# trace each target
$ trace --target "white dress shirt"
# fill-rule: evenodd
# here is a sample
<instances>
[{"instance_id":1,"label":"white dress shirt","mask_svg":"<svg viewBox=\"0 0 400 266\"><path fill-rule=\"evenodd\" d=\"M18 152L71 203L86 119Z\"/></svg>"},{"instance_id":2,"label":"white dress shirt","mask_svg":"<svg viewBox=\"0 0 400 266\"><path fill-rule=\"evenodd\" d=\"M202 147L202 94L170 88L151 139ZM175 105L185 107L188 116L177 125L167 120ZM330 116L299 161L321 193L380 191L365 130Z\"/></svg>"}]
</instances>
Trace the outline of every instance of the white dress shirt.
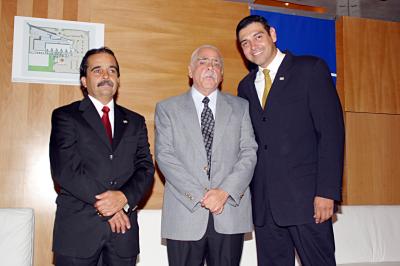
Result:
<instances>
[{"instance_id":1,"label":"white dress shirt","mask_svg":"<svg viewBox=\"0 0 400 266\"><path fill-rule=\"evenodd\" d=\"M196 108L199 124L201 127L201 114L204 108L204 103L202 102L203 100L206 96L205 96L198 91L193 85L191 91L191 92L194 103ZM217 95L217 89L209 95L207 96L210 100L208 104L213 114L215 120L216 109Z\"/></svg>"},{"instance_id":2,"label":"white dress shirt","mask_svg":"<svg viewBox=\"0 0 400 266\"><path fill-rule=\"evenodd\" d=\"M112 134L113 136L114 134L114 101L113 99L105 106L107 106L111 109L110 110L108 114L111 126ZM103 113L102 109L104 106L101 102L92 96L90 95L88 95L90 100L91 100L95 107L100 117L100 119L103 115Z\"/></svg>"},{"instance_id":3,"label":"white dress shirt","mask_svg":"<svg viewBox=\"0 0 400 266\"><path fill-rule=\"evenodd\" d=\"M277 53L275 57L272 61L267 67L268 68L265 68L270 70L269 74L272 82L273 83L278 70L285 56L279 49L277 49ZM263 71L264 69L259 66L258 68L259 68L258 72L257 72L255 81L254 81L258 97L261 105L263 104L262 102L262 98L265 86L265 79Z\"/></svg>"}]
</instances>

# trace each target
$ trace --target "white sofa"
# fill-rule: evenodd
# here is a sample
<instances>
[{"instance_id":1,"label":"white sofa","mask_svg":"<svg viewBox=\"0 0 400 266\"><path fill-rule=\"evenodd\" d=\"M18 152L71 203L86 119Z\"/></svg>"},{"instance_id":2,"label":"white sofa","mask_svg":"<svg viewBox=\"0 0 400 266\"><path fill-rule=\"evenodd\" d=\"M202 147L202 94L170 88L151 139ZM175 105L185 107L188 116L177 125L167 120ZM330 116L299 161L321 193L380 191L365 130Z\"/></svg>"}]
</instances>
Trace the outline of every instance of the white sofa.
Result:
<instances>
[{"instance_id":1,"label":"white sofa","mask_svg":"<svg viewBox=\"0 0 400 266\"><path fill-rule=\"evenodd\" d=\"M336 252L336 258L338 265L347 266L400 266L400 205L392 206L342 206L335 219L334 225ZM168 266L165 244L160 237L161 210L141 210L139 213L140 239L140 244L141 252L139 258L138 266ZM256 253L254 236L248 235L244 245L241 266L253 266L257 265Z\"/></svg>"},{"instance_id":2,"label":"white sofa","mask_svg":"<svg viewBox=\"0 0 400 266\"><path fill-rule=\"evenodd\" d=\"M28 266L32 265L33 259L33 250L34 228L34 214L33 209L12 208L6 209L0 208L0 264L6 266Z\"/></svg>"},{"instance_id":3,"label":"white sofa","mask_svg":"<svg viewBox=\"0 0 400 266\"><path fill-rule=\"evenodd\" d=\"M400 205L382 206L342 206L341 211L337 216L337 220L334 224L336 255L338 265L344 265L348 266L352 265L356 266L366 265L370 266L374 265L385 266L400 266Z\"/></svg>"}]
</instances>

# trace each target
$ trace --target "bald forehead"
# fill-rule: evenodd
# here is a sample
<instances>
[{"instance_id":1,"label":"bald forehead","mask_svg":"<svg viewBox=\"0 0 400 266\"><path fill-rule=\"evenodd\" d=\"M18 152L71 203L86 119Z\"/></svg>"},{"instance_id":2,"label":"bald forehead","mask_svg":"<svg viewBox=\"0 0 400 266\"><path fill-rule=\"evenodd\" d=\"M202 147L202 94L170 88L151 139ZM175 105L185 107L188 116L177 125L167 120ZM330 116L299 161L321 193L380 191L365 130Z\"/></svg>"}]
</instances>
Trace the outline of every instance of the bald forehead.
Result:
<instances>
[{"instance_id":1,"label":"bald forehead","mask_svg":"<svg viewBox=\"0 0 400 266\"><path fill-rule=\"evenodd\" d=\"M219 59L222 61L222 55L219 50L215 47L210 45L199 46L192 54L191 59L191 64L196 61L196 59L202 54L210 52L208 51L215 52L213 53L217 56L215 57Z\"/></svg>"}]
</instances>

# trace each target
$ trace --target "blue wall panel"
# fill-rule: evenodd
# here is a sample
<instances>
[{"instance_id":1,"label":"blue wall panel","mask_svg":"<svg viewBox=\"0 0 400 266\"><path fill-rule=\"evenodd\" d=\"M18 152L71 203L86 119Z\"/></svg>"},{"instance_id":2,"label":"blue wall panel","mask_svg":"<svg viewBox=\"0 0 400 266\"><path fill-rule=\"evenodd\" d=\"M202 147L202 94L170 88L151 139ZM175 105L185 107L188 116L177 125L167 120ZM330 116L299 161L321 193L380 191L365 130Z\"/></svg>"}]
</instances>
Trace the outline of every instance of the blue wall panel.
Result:
<instances>
[{"instance_id":1,"label":"blue wall panel","mask_svg":"<svg viewBox=\"0 0 400 266\"><path fill-rule=\"evenodd\" d=\"M335 20L329 19L322 19L293 15L283 14L257 10L252 10L251 15L259 15L264 17L268 20L269 24L275 28L277 32L277 46L282 51L288 50L297 55L314 55L323 58L327 63L332 73L336 73L336 57L335 34Z\"/></svg>"}]
</instances>

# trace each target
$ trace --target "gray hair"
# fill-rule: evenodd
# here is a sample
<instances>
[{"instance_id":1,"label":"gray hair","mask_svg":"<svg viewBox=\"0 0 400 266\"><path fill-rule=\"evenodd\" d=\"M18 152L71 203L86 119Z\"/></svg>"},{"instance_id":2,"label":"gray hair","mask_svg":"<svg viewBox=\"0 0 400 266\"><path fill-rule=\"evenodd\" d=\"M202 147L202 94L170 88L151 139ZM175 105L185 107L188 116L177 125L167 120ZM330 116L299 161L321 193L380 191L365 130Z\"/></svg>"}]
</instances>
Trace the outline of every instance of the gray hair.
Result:
<instances>
[{"instance_id":1,"label":"gray hair","mask_svg":"<svg viewBox=\"0 0 400 266\"><path fill-rule=\"evenodd\" d=\"M192 64L196 61L198 54L201 49L208 48L215 50L217 52L220 59L221 60L222 68L223 70L224 63L222 55L218 48L212 45L206 44L200 46L194 50L191 56L190 65L194 65Z\"/></svg>"}]
</instances>

